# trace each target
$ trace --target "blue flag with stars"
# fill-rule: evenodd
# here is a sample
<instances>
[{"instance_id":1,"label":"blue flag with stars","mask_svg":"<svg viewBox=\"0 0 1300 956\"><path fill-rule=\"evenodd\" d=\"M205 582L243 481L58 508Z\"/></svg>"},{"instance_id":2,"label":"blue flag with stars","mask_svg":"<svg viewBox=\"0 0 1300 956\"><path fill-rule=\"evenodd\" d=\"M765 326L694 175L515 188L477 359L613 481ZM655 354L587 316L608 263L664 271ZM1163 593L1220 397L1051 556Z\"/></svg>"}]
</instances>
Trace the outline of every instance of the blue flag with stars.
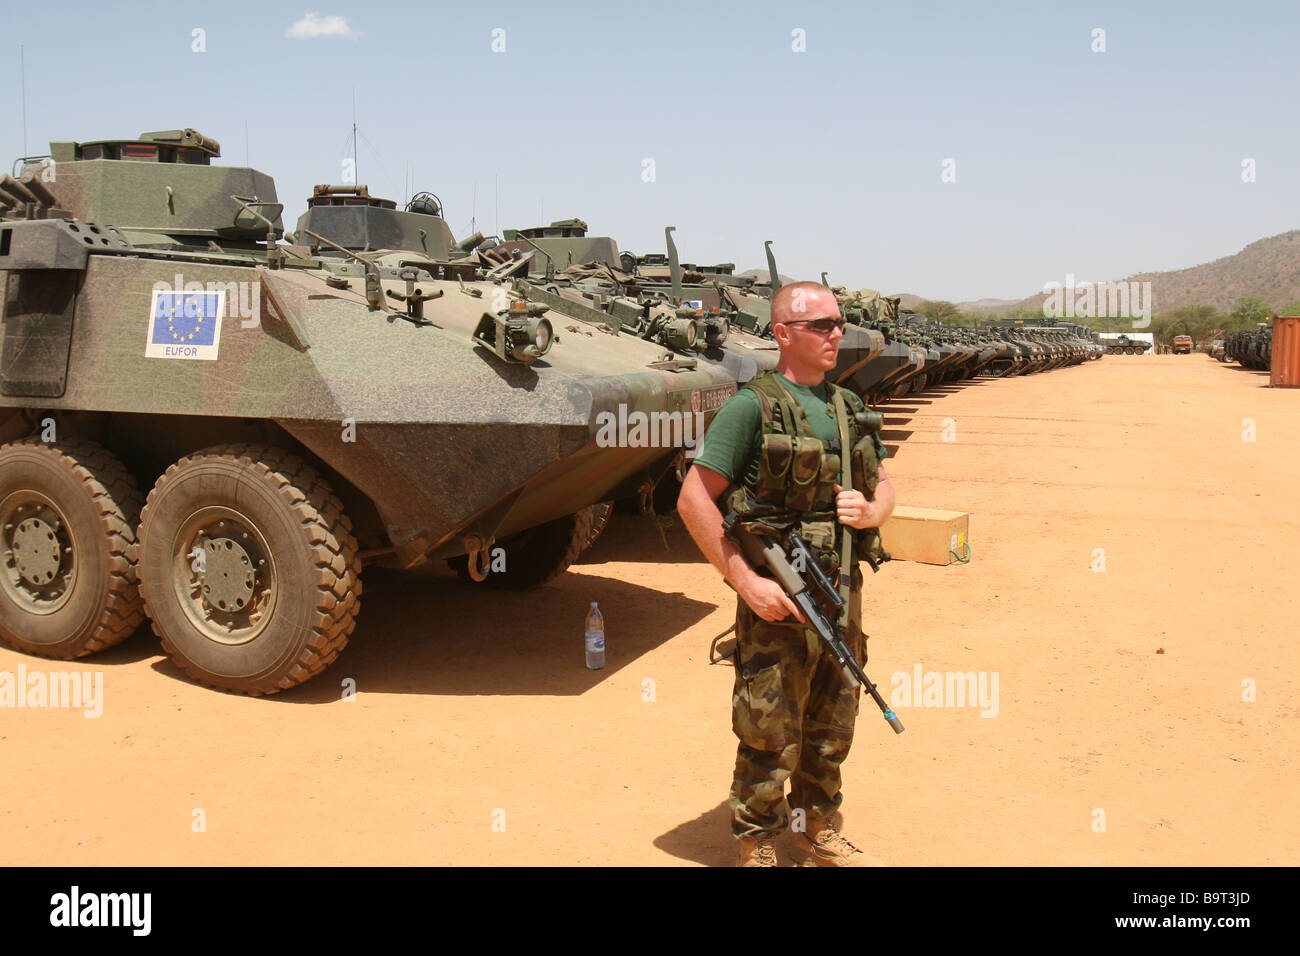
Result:
<instances>
[{"instance_id":1,"label":"blue flag with stars","mask_svg":"<svg viewBox=\"0 0 1300 956\"><path fill-rule=\"evenodd\" d=\"M159 294L156 300L152 344L180 344L202 346L213 346L220 313L220 294L216 292L172 292Z\"/></svg>"},{"instance_id":2,"label":"blue flag with stars","mask_svg":"<svg viewBox=\"0 0 1300 956\"><path fill-rule=\"evenodd\" d=\"M154 290L145 357L162 358L202 359L212 360L217 358L225 299L225 291L184 291Z\"/></svg>"}]
</instances>

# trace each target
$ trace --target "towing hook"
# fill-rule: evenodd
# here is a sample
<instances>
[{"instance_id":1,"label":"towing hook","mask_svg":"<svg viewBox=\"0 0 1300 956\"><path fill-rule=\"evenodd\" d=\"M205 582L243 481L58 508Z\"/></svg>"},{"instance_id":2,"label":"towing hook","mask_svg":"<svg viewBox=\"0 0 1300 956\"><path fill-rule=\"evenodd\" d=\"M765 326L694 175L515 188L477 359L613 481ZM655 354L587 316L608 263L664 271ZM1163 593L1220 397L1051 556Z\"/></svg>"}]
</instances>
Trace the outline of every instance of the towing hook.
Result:
<instances>
[{"instance_id":1,"label":"towing hook","mask_svg":"<svg viewBox=\"0 0 1300 956\"><path fill-rule=\"evenodd\" d=\"M468 572L472 580L480 583L486 579L490 570L490 557L489 548L485 546L468 554Z\"/></svg>"},{"instance_id":2,"label":"towing hook","mask_svg":"<svg viewBox=\"0 0 1300 956\"><path fill-rule=\"evenodd\" d=\"M638 491L638 496L639 513L644 516L649 515L654 516L653 498L655 487L654 482L647 482L642 485Z\"/></svg>"},{"instance_id":3,"label":"towing hook","mask_svg":"<svg viewBox=\"0 0 1300 956\"><path fill-rule=\"evenodd\" d=\"M688 459L683 449L677 456L675 463L675 477L679 483L684 483L687 471L690 467L692 463L692 459Z\"/></svg>"},{"instance_id":4,"label":"towing hook","mask_svg":"<svg viewBox=\"0 0 1300 956\"><path fill-rule=\"evenodd\" d=\"M490 571L490 554L494 539L490 536L486 538L477 533L472 533L461 539L467 553L467 571L472 580L480 583L486 579Z\"/></svg>"}]
</instances>

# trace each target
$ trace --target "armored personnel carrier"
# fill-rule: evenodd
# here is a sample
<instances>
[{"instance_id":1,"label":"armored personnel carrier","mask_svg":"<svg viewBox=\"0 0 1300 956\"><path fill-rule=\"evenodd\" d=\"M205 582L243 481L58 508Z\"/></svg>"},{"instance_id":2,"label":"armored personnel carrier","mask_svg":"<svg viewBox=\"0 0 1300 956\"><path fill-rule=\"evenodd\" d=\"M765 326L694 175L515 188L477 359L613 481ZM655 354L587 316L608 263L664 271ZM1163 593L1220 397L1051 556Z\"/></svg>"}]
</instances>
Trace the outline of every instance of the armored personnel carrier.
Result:
<instances>
[{"instance_id":1,"label":"armored personnel carrier","mask_svg":"<svg viewBox=\"0 0 1300 956\"><path fill-rule=\"evenodd\" d=\"M1105 345L1107 354L1143 354L1152 349L1152 344L1146 340L1130 338L1127 334L1121 333L1116 336L1103 335L1101 341Z\"/></svg>"},{"instance_id":2,"label":"armored personnel carrier","mask_svg":"<svg viewBox=\"0 0 1300 956\"><path fill-rule=\"evenodd\" d=\"M527 245L553 263L572 263L560 271L544 270L542 279L567 298L586 304L594 301L613 313L629 311L628 299L654 310L677 309L681 317L708 324L710 334L700 337L694 347L704 361L721 361L741 384L761 372L774 368L779 354L771 332L770 295L781 286L770 241L764 244L770 278L761 286L752 276L736 276L734 262L705 266L681 262L670 225L665 230L666 253L634 254L620 250L614 239L587 237L583 220L569 219L543 227L506 231L507 241L480 253L492 258ZM837 366L827 377L845 386L853 374L886 349L884 334L863 324L849 324L841 341ZM642 324L623 325L635 334Z\"/></svg>"},{"instance_id":3,"label":"armored personnel carrier","mask_svg":"<svg viewBox=\"0 0 1300 956\"><path fill-rule=\"evenodd\" d=\"M777 364L778 348L767 334L771 310L767 301L746 294L738 309L722 298L718 279L747 290L753 280L734 281L728 265L712 267L707 278L693 265L679 266L669 226L666 234L669 253L662 275L641 276L635 258L621 252L609 237L588 237L586 223L576 219L559 221L548 227L506 230L507 241L499 242L477 233L456 242L443 216L440 201L431 193L421 193L400 212L392 201L371 196L365 186L318 185L297 225L297 236L328 244L319 254L335 258L366 251L379 242L393 242L404 265L482 274L510 280L512 293L557 317L587 323L586 328L621 338L630 337L658 347L660 366L687 370L709 365L732 382L742 382ZM654 494L662 479L683 473L686 464L684 451L647 472L636 491L635 503L644 512L673 507L676 497L670 487ZM689 410L711 414L729 394L720 389ZM464 561L453 558L453 566L465 577ZM557 274L556 262L566 264Z\"/></svg>"},{"instance_id":4,"label":"armored personnel carrier","mask_svg":"<svg viewBox=\"0 0 1300 956\"><path fill-rule=\"evenodd\" d=\"M899 298L882 295L875 289L848 290L842 286L830 286L823 272L823 281L836 295L849 328L860 328L879 335L882 345L874 349L866 361L860 363L837 379L838 383L853 390L869 404L878 404L886 400L898 385L925 362L926 352L900 338L897 322L899 311Z\"/></svg>"},{"instance_id":5,"label":"armored personnel carrier","mask_svg":"<svg viewBox=\"0 0 1300 956\"><path fill-rule=\"evenodd\" d=\"M589 235L586 221L574 217L542 226L506 229L500 242L475 234L457 243L442 216L441 204L432 193L421 193L400 213L392 201L371 197L363 187L318 185L298 226L299 237L309 231L358 252L384 244L437 258L446 258L515 276L523 294L561 313L604 321L618 333L646 338L681 356L677 360L721 365L739 384L777 365L778 350L771 334L770 295L781 286L770 242L764 244L770 278L763 285L750 276L735 276L733 263L698 265L680 260L671 225L665 229L665 253L634 254L621 248L613 237ZM851 317L841 342L838 365L828 377L865 395L861 370L887 350L885 333Z\"/></svg>"},{"instance_id":6,"label":"armored personnel carrier","mask_svg":"<svg viewBox=\"0 0 1300 956\"><path fill-rule=\"evenodd\" d=\"M0 331L0 529L5 557L0 573L0 640L51 657L74 658L123 641L148 617L168 653L192 679L249 695L275 693L317 675L339 655L355 626L364 564L412 567L430 559L463 556L473 577L512 588L536 584L562 571L590 538L593 504L633 493L679 454L689 428L737 388L722 365L675 361L654 341L610 334L587 314L557 314L508 269L483 268L420 219L396 219L428 253L384 248L393 237L370 232L367 252L300 230L297 244L282 244L281 209L271 177L254 169L216 166L216 141L189 129L147 133L130 140L51 143L51 155L0 181L0 271L5 286ZM360 213L358 228L386 228L395 222Z\"/></svg>"},{"instance_id":7,"label":"armored personnel carrier","mask_svg":"<svg viewBox=\"0 0 1300 956\"><path fill-rule=\"evenodd\" d=\"M613 313L628 308L614 304L620 298L681 310L682 317L691 318L687 310L694 308L696 321L709 323L710 335L700 338L696 349L705 361L722 361L739 383L775 366L779 354L771 333L770 297L781 285L770 240L764 244L769 276L761 285L754 277L734 275L734 263L703 265L681 262L670 225L665 230L666 253L635 254L622 250L611 237L588 237L584 221L570 218L541 227L505 231L506 241L478 252L490 259L531 248L550 265L539 270L530 265L530 280L551 283L562 296L588 304L594 300ZM838 362L827 378L849 388L860 370L886 350L886 338L879 329L846 315L849 322L841 341Z\"/></svg>"}]
</instances>

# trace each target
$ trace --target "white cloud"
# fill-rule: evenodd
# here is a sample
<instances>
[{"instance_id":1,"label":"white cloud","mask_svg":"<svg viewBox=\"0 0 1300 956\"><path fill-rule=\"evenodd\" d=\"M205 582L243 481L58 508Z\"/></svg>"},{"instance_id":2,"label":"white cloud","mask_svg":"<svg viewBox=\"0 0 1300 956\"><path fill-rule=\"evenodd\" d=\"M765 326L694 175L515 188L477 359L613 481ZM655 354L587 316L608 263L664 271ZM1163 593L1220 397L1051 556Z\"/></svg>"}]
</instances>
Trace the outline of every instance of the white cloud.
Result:
<instances>
[{"instance_id":1,"label":"white cloud","mask_svg":"<svg viewBox=\"0 0 1300 956\"><path fill-rule=\"evenodd\" d=\"M361 32L353 30L348 24L345 17L335 15L321 16L315 12L309 12L286 31L286 36L292 38L336 37L353 38L361 36Z\"/></svg>"}]
</instances>

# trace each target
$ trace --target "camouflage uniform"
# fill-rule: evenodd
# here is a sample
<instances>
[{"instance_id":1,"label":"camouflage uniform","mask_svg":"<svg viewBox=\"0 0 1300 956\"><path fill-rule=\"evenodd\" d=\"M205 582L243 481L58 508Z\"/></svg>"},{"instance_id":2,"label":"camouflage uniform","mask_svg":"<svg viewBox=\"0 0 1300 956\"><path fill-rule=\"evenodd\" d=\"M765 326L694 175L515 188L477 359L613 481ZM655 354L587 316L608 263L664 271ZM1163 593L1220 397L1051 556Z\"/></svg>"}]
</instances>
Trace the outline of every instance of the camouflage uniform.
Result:
<instances>
[{"instance_id":1,"label":"camouflage uniform","mask_svg":"<svg viewBox=\"0 0 1300 956\"><path fill-rule=\"evenodd\" d=\"M827 817L840 806L840 767L851 746L860 690L846 687L839 665L825 649L816 631L791 617L772 624L761 619L740 598L737 607L736 677L733 692L733 729L740 741L730 799L735 837L752 837L774 833L789 824L783 788L791 778L790 806L804 809L808 821ZM748 420L726 418L718 455L708 445L716 419L696 464L727 470L734 483L727 499L731 514L758 506L776 506L800 521L800 532L816 553L837 549L842 533L854 533L858 556L879 553L879 539L874 531L851 531L835 521L833 485L839 479L839 431L825 423L817 458L807 459L805 446L769 446L769 436L798 435L801 443L817 432L808 414L830 415L832 401L786 380L778 387L770 374L753 379L744 389L758 392L757 414L751 402ZM883 449L875 430L851 424L850 439L855 443L853 487L873 493ZM861 571L853 567L849 603L843 625L850 650L865 664L865 638L861 629ZM795 463L777 468L787 474L820 475L810 484L789 485L772 470L773 449L786 448L774 458L795 458ZM761 433L746 453L738 448L735 438L758 415ZM843 394L849 414L866 411L857 396ZM827 432L835 435L833 446L825 446Z\"/></svg>"},{"instance_id":2,"label":"camouflage uniform","mask_svg":"<svg viewBox=\"0 0 1300 956\"><path fill-rule=\"evenodd\" d=\"M737 612L736 674L733 692L733 729L740 741L730 798L734 836L751 837L784 829L789 821L783 793L787 778L791 779L789 806L803 809L808 819L826 818L842 804L840 766L850 750L861 689L849 690L835 661L814 631L791 618L773 624L760 618L740 599ZM865 664L865 637L861 629L862 572L854 568L846 640L851 651Z\"/></svg>"}]
</instances>

